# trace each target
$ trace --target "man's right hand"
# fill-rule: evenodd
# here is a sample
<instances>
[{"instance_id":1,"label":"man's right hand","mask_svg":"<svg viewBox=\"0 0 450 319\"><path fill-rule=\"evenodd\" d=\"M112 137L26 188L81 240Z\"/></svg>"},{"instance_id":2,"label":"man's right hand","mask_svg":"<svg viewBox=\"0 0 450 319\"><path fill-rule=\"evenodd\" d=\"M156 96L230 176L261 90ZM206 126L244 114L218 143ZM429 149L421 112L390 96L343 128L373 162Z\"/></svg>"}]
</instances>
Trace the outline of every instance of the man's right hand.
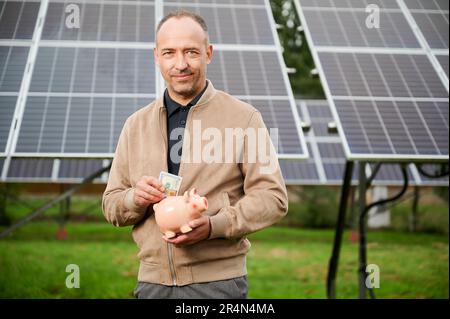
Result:
<instances>
[{"instance_id":1,"label":"man's right hand","mask_svg":"<svg viewBox=\"0 0 450 319\"><path fill-rule=\"evenodd\" d=\"M164 188L159 180L151 176L143 176L137 183L135 188L134 197L134 201L136 205L140 207L145 208L151 204L157 203L163 199L165 195L164 192Z\"/></svg>"}]
</instances>

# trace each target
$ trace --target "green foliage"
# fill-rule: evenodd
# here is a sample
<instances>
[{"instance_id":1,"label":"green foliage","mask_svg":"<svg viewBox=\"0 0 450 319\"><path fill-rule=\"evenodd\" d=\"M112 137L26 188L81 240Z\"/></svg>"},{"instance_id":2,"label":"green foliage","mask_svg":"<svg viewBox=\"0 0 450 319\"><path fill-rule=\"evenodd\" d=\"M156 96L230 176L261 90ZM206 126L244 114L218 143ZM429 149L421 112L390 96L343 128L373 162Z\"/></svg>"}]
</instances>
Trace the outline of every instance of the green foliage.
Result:
<instances>
[{"instance_id":1,"label":"green foliage","mask_svg":"<svg viewBox=\"0 0 450 319\"><path fill-rule=\"evenodd\" d=\"M449 203L449 187L435 187L434 190L435 194L437 194L440 198L444 200L448 203Z\"/></svg>"},{"instance_id":2,"label":"green foliage","mask_svg":"<svg viewBox=\"0 0 450 319\"><path fill-rule=\"evenodd\" d=\"M428 203L425 205L421 205L419 200L419 204L417 214L417 231L420 232L436 233L449 234L449 211L446 203ZM412 209L411 200L408 200L392 207L391 209L391 229L408 232Z\"/></svg>"},{"instance_id":3,"label":"green foliage","mask_svg":"<svg viewBox=\"0 0 450 319\"><path fill-rule=\"evenodd\" d=\"M314 62L309 49L304 33L296 29L301 25L292 0L271 0L271 6L276 23L282 26L278 31L281 44L284 49L283 56L287 67L296 69L296 74L289 74L290 81L294 94L297 98L310 99L324 99L324 93L319 78L311 76L311 70L315 68Z\"/></svg>"},{"instance_id":4,"label":"green foliage","mask_svg":"<svg viewBox=\"0 0 450 319\"><path fill-rule=\"evenodd\" d=\"M339 202L339 192L330 188L319 186L311 186L298 189L296 193L299 199L298 202L290 202L287 216L280 222L281 225L314 228L319 228L334 227L337 217Z\"/></svg>"}]
</instances>

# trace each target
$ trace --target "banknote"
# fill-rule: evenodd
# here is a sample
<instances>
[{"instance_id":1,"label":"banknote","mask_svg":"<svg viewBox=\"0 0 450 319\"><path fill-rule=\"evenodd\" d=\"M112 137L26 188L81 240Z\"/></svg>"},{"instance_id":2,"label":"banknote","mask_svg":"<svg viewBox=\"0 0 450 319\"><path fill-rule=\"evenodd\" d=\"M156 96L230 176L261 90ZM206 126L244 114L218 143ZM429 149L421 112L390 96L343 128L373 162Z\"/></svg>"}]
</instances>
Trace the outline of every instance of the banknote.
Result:
<instances>
[{"instance_id":1,"label":"banknote","mask_svg":"<svg viewBox=\"0 0 450 319\"><path fill-rule=\"evenodd\" d=\"M182 177L162 171L160 173L159 180L162 184L165 189L165 192L166 196L177 196L181 185Z\"/></svg>"}]
</instances>

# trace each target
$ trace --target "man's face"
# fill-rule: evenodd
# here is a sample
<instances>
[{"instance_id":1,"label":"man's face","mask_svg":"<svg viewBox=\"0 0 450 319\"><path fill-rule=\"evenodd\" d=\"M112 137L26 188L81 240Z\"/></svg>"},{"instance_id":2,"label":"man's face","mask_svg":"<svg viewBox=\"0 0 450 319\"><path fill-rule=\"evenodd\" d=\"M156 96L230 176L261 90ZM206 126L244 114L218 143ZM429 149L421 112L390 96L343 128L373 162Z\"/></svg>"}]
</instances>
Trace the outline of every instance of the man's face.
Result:
<instances>
[{"instance_id":1,"label":"man's face","mask_svg":"<svg viewBox=\"0 0 450 319\"><path fill-rule=\"evenodd\" d=\"M189 17L183 17L181 18L172 18L166 21L161 27L157 35L156 44L154 51L155 60L166 83L171 97L180 101L187 102L198 94L204 87L206 79L206 66L210 63L212 55L212 46L208 44L206 34L199 24Z\"/></svg>"}]
</instances>

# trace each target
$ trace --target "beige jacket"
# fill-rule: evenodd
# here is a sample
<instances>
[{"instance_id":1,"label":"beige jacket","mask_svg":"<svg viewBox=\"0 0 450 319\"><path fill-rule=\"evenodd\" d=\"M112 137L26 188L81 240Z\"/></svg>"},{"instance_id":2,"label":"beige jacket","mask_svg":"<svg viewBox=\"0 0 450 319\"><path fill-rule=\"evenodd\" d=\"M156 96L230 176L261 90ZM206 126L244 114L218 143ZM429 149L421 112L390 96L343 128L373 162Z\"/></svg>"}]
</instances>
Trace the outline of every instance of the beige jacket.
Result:
<instances>
[{"instance_id":1,"label":"beige jacket","mask_svg":"<svg viewBox=\"0 0 450 319\"><path fill-rule=\"evenodd\" d=\"M183 177L180 193L196 187L201 195L208 198L208 210L204 213L210 216L211 233L208 239L192 245L177 247L164 241L155 221L152 205L145 210L139 209L134 203L133 197L135 184L144 175L158 177L161 171L167 171L167 138L166 111L162 97L131 115L126 121L120 136L113 161L107 186L103 196L102 207L106 220L116 226L125 226L134 225L132 235L140 250L138 254L140 261L138 280L144 282L183 286L188 284L228 279L246 275L246 255L251 245L245 235L267 227L286 215L288 202L286 189L274 150L260 113L253 107L221 91L216 90L210 82L208 88L194 107L189 112L186 125L186 131L183 142L183 153L179 171L179 175ZM189 134L193 135L194 123L200 123L202 132L207 128L214 128L225 137L225 128L260 129L265 133L267 142L265 146L272 149L270 160L276 164L274 173L261 173L261 169L265 164L261 163L259 155L255 163L247 156L255 146L249 143L249 138L246 134L241 144L243 151L243 159L230 163L214 161L210 163L194 161L195 148L201 145L203 149L212 143L212 137L199 139L185 137ZM232 147L234 156L237 150Z\"/></svg>"}]
</instances>

